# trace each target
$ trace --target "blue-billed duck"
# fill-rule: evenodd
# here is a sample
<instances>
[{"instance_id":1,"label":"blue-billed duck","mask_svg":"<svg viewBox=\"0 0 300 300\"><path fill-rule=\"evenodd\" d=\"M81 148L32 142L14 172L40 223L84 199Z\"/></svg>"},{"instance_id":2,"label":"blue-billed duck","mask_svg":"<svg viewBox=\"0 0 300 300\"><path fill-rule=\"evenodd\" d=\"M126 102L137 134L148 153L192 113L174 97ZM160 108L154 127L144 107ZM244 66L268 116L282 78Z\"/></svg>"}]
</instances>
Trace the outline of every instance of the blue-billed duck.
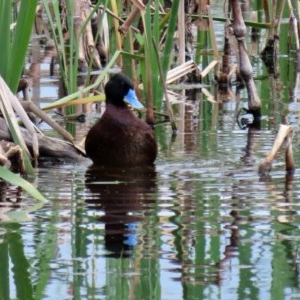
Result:
<instances>
[{"instance_id":1,"label":"blue-billed duck","mask_svg":"<svg viewBox=\"0 0 300 300\"><path fill-rule=\"evenodd\" d=\"M128 105L128 102L131 107L139 109L144 107L137 99L132 81L121 72L112 76L105 86L106 104L106 108L104 114L88 132L85 143L85 148L87 156L92 159L94 165L109 167L126 167L149 166L153 165L157 154L157 146L153 129L145 122L136 116Z\"/></svg>"}]
</instances>

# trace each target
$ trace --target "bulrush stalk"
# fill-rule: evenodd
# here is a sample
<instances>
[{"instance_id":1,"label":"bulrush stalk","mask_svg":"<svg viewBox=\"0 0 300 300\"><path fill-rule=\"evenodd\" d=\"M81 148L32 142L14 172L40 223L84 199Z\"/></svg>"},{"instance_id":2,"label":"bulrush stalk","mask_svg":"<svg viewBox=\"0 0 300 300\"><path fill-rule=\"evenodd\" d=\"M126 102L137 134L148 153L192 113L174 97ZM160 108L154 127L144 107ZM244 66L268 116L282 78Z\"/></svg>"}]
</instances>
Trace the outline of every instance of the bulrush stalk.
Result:
<instances>
[{"instance_id":1,"label":"bulrush stalk","mask_svg":"<svg viewBox=\"0 0 300 300\"><path fill-rule=\"evenodd\" d=\"M249 112L253 114L254 118L260 118L261 114L261 102L256 90L256 88L253 77L253 71L251 63L247 52L247 48L245 39L246 35L246 28L242 14L240 6L240 2L237 0L231 0L231 4L233 16L233 22L232 26L234 35L235 35L238 45L239 70L242 78L246 85L248 93L248 108Z\"/></svg>"},{"instance_id":2,"label":"bulrush stalk","mask_svg":"<svg viewBox=\"0 0 300 300\"><path fill-rule=\"evenodd\" d=\"M264 160L260 163L259 168L259 174L264 175L268 173L269 173L272 168L272 163L278 152L284 143L285 141L286 143L286 150L285 154L286 170L289 174L290 173L294 172L295 167L294 165L294 161L291 140L292 142L293 131L292 127L287 125L281 124L279 130L279 131L275 140L272 148L269 153Z\"/></svg>"}]
</instances>

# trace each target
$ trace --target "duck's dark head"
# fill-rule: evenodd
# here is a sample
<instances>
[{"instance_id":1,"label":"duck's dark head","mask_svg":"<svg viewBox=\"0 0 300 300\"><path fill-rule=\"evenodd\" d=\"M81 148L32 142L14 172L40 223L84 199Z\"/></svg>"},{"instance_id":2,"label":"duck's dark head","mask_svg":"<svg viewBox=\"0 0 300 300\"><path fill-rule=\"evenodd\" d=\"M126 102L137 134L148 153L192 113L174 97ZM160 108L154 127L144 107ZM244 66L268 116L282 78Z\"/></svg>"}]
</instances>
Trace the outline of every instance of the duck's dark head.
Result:
<instances>
[{"instance_id":1,"label":"duck's dark head","mask_svg":"<svg viewBox=\"0 0 300 300\"><path fill-rule=\"evenodd\" d=\"M139 101L136 95L134 88L133 83L127 76L122 73L118 73L113 75L110 79L105 86L106 102L120 107L126 107L128 102L133 108L141 109L143 106Z\"/></svg>"}]
</instances>

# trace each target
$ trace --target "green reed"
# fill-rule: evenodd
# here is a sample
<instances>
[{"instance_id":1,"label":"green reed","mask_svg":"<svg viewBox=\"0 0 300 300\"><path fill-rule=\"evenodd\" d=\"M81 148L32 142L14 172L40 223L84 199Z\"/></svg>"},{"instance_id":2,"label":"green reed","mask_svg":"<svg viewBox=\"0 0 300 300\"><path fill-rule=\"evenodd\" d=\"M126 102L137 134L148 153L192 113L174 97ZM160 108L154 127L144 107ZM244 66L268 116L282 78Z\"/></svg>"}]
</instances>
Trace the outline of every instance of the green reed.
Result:
<instances>
[{"instance_id":1,"label":"green reed","mask_svg":"<svg viewBox=\"0 0 300 300\"><path fill-rule=\"evenodd\" d=\"M24 0L20 1L20 6L17 10L16 6L15 1L9 0L0 0L0 28L1 44L0 67L0 73L14 94L17 92L18 85L23 71L25 58L27 53L30 38L35 17L35 13L38 0ZM16 10L16 17L14 17L13 10Z\"/></svg>"},{"instance_id":2,"label":"green reed","mask_svg":"<svg viewBox=\"0 0 300 300\"><path fill-rule=\"evenodd\" d=\"M155 105L157 109L161 109L163 105L162 99L164 91L162 83L160 82L165 81L167 73L170 67L171 62L174 57L173 50L175 29L176 31L178 9L179 5L179 0L173 1L171 10L165 15L160 12L160 1L157 0L147 4L144 11L141 12L142 23L144 32L143 34L134 32L131 36L128 37L126 50L129 51L134 48L133 43L137 43L138 45L137 54L141 56L142 58L133 73L142 80L143 86L144 96L147 100L147 107ZM155 46L153 45L159 45L159 56L157 56ZM159 63L162 67L162 74L163 78L161 78L159 70ZM150 8L154 7L154 11Z\"/></svg>"},{"instance_id":3,"label":"green reed","mask_svg":"<svg viewBox=\"0 0 300 300\"><path fill-rule=\"evenodd\" d=\"M16 1L0 0L0 28L1 44L0 67L0 74L12 92L16 94L19 83L23 71L25 59L27 52L30 38L35 17L35 13L37 4L37 0L24 0L20 2L20 6L18 7ZM5 93L4 92L0 94L0 107L5 118L15 144L21 147L24 161L25 173L32 174L34 173L27 150L27 148L20 134L17 123L11 115L10 115L13 111ZM8 172L2 170L1 174L4 176L8 175Z\"/></svg>"}]
</instances>

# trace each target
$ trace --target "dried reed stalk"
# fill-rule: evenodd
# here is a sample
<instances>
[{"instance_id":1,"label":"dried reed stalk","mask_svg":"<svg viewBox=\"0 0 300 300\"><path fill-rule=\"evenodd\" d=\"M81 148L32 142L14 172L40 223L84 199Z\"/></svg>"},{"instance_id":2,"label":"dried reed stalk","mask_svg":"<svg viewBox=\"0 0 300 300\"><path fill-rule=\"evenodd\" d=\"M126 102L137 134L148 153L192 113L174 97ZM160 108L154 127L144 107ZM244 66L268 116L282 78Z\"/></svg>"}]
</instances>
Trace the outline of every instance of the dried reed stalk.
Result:
<instances>
[{"instance_id":1,"label":"dried reed stalk","mask_svg":"<svg viewBox=\"0 0 300 300\"><path fill-rule=\"evenodd\" d=\"M254 118L258 119L261 115L261 102L257 92L253 77L253 71L251 63L247 52L247 48L245 39L246 35L246 28L242 14L239 0L231 0L231 3L233 15L233 22L232 26L234 34L238 44L238 50L239 68L240 74L244 82L245 82L248 94L248 111L253 114Z\"/></svg>"},{"instance_id":2,"label":"dried reed stalk","mask_svg":"<svg viewBox=\"0 0 300 300\"><path fill-rule=\"evenodd\" d=\"M269 173L272 168L272 163L282 145L286 142L286 150L285 154L286 170L288 172L293 172L295 168L293 154L292 145L291 140L292 142L293 130L291 126L281 124L277 135L272 148L266 158L260 163L258 172L262 175Z\"/></svg>"}]
</instances>

